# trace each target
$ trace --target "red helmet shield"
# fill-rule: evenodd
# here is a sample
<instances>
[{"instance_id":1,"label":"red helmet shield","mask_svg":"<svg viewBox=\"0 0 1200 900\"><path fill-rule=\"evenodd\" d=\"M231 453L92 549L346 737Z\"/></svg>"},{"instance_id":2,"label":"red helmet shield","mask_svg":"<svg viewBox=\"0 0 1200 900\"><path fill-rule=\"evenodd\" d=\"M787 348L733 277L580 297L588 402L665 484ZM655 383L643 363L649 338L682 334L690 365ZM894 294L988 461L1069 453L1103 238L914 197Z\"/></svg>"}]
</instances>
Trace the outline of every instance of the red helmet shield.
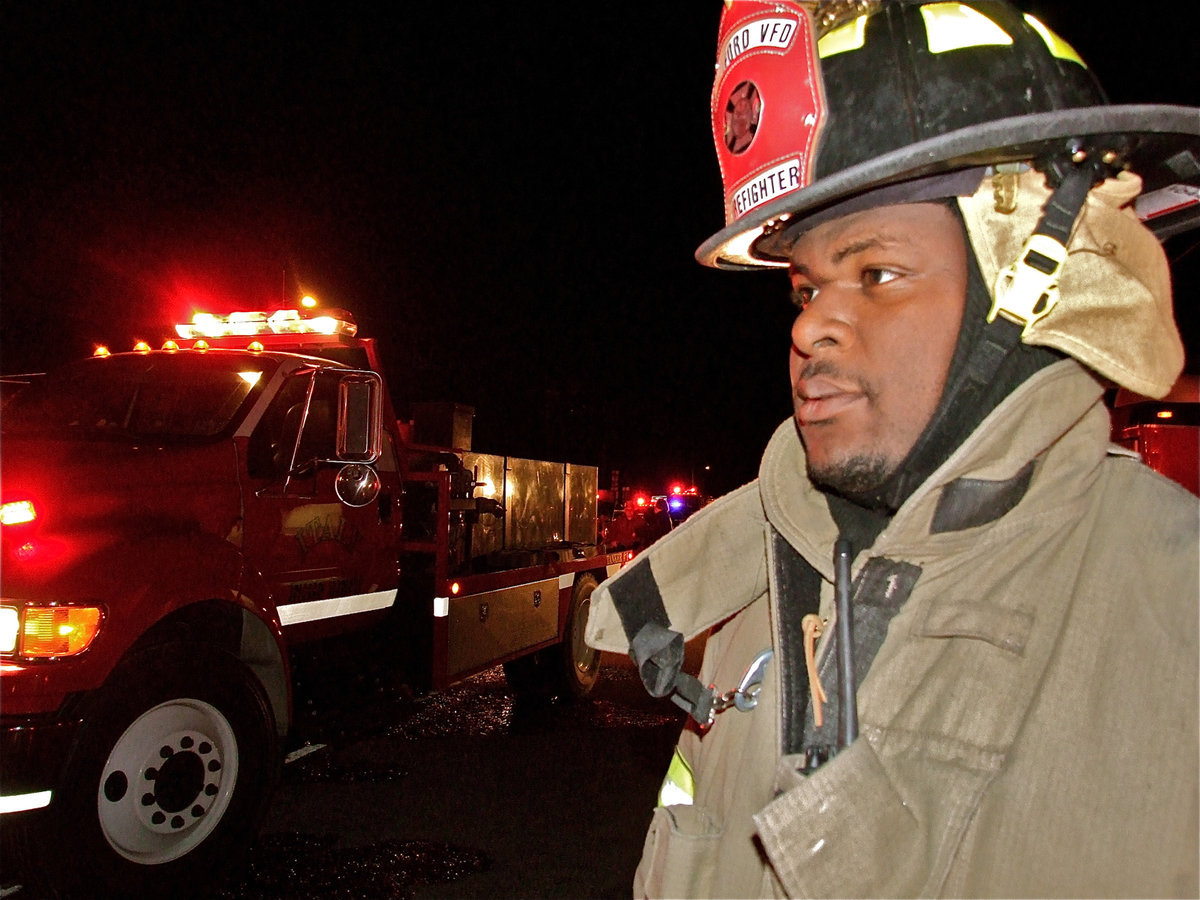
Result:
<instances>
[{"instance_id":1,"label":"red helmet shield","mask_svg":"<svg viewBox=\"0 0 1200 900\"><path fill-rule=\"evenodd\" d=\"M731 224L757 207L812 183L817 139L825 118L825 104L812 20L808 11L796 3L726 0L719 30L716 74L711 100L712 128L724 186L726 225Z\"/></svg>"}]
</instances>

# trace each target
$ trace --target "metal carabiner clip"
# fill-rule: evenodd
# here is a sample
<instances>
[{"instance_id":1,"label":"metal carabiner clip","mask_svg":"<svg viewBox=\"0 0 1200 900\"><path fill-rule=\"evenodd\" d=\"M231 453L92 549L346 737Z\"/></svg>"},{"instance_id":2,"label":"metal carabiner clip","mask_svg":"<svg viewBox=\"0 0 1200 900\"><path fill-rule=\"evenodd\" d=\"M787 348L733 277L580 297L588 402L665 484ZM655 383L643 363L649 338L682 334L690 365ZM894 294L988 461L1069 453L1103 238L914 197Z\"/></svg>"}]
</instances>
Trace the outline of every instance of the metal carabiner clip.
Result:
<instances>
[{"instance_id":1,"label":"metal carabiner clip","mask_svg":"<svg viewBox=\"0 0 1200 900\"><path fill-rule=\"evenodd\" d=\"M739 710L745 712L752 710L757 706L758 698L768 665L773 657L773 651L770 647L760 652L750 664L733 694L734 705Z\"/></svg>"}]
</instances>

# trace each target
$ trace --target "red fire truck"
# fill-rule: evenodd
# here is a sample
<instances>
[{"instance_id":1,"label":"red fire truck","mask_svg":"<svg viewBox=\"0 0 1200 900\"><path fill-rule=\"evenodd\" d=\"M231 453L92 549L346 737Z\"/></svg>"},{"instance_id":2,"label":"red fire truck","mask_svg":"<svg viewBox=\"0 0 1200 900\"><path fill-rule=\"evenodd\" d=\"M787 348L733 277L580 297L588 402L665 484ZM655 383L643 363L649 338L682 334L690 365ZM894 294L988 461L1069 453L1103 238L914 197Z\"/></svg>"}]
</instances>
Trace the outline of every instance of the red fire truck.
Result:
<instances>
[{"instance_id":1,"label":"red fire truck","mask_svg":"<svg viewBox=\"0 0 1200 900\"><path fill-rule=\"evenodd\" d=\"M1126 389L1117 390L1111 399L1112 437L1114 442L1138 453L1148 466L1177 482L1195 494L1200 494L1200 375L1185 372L1178 380L1168 395L1159 400L1138 395Z\"/></svg>"},{"instance_id":2,"label":"red fire truck","mask_svg":"<svg viewBox=\"0 0 1200 900\"><path fill-rule=\"evenodd\" d=\"M584 695L594 685L600 658L582 640L592 591L623 559L596 551L597 468L478 453L470 448L470 409L417 406L411 419L399 423L370 338L359 337L348 314L289 310L197 317L164 346L79 360L26 385L4 406L0 605L0 809L6 852L20 852L53 889L83 895L159 896L201 884L251 842L276 780L292 717L291 655L319 641L349 632L369 634L416 679L435 689L500 662L517 692Z\"/></svg>"}]
</instances>

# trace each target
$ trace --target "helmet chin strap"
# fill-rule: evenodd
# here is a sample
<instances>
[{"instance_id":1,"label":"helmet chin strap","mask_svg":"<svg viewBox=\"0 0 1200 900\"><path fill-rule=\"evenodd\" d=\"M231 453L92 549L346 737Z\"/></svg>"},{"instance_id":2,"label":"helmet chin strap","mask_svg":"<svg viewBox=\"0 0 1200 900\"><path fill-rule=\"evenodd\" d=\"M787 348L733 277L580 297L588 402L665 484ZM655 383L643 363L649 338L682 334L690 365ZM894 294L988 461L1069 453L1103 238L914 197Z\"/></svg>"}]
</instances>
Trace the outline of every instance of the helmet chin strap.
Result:
<instances>
[{"instance_id":1,"label":"helmet chin strap","mask_svg":"<svg viewBox=\"0 0 1200 900\"><path fill-rule=\"evenodd\" d=\"M1076 149L1070 158L1057 157L1046 160L1038 167L1055 189L1043 208L1039 222L1014 261L1000 272L993 288L993 303L987 318L989 325L1001 317L1021 327L1020 337L1026 336L1031 325L1049 313L1058 302L1059 276L1067 255L1067 244L1090 190L1118 171L1117 154L1110 152L1102 155Z\"/></svg>"}]
</instances>

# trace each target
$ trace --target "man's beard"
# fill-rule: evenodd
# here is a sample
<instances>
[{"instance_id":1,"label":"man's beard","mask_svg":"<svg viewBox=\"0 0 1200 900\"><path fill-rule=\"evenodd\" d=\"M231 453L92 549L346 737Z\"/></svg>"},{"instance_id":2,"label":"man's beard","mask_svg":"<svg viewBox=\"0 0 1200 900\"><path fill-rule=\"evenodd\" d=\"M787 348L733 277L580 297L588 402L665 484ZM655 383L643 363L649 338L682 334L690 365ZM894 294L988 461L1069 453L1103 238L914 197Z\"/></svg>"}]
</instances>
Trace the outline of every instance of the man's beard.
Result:
<instances>
[{"instance_id":1,"label":"man's beard","mask_svg":"<svg viewBox=\"0 0 1200 900\"><path fill-rule=\"evenodd\" d=\"M807 461L807 473L810 480L819 489L844 496L849 499L871 495L886 482L896 468L896 464L877 454L862 454L821 465L814 465L810 457ZM830 360L810 360L800 375L804 380L823 375L856 385L868 403L877 403L878 393L866 379L844 372ZM796 425L803 445L803 433L797 418Z\"/></svg>"},{"instance_id":2,"label":"man's beard","mask_svg":"<svg viewBox=\"0 0 1200 900\"><path fill-rule=\"evenodd\" d=\"M876 491L892 473L892 468L887 460L880 456L868 456L864 455L842 460L822 466L814 466L810 460L807 465L808 477L820 489L833 492L851 498L857 495L865 495Z\"/></svg>"}]
</instances>

